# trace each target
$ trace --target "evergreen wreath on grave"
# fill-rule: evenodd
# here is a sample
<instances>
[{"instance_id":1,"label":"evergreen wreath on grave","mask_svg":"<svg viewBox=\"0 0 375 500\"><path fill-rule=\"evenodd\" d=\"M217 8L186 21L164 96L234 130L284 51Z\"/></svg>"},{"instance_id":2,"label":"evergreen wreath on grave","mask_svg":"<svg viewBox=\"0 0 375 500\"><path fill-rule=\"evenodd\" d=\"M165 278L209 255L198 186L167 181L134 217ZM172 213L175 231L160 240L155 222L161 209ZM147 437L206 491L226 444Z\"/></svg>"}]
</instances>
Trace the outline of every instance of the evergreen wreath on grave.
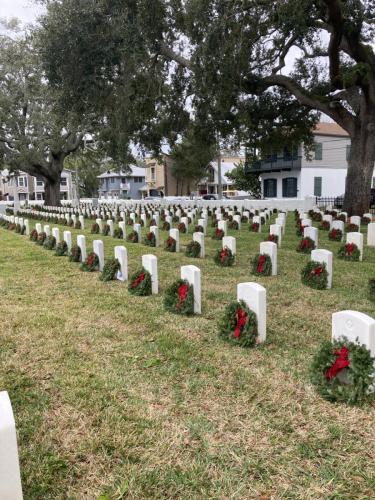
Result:
<instances>
[{"instance_id":1,"label":"evergreen wreath on grave","mask_svg":"<svg viewBox=\"0 0 375 500\"><path fill-rule=\"evenodd\" d=\"M254 222L249 226L249 230L252 232L259 232L259 223L255 222Z\"/></svg>"},{"instance_id":2,"label":"evergreen wreath on grave","mask_svg":"<svg viewBox=\"0 0 375 500\"><path fill-rule=\"evenodd\" d=\"M49 235L45 240L43 244L44 248L45 248L48 250L54 250L56 246L56 238L54 237L55 236Z\"/></svg>"},{"instance_id":3,"label":"evergreen wreath on grave","mask_svg":"<svg viewBox=\"0 0 375 500\"><path fill-rule=\"evenodd\" d=\"M249 221L248 217L243 215L242 214L240 221L241 219L241 223L247 224Z\"/></svg>"},{"instance_id":4,"label":"evergreen wreath on grave","mask_svg":"<svg viewBox=\"0 0 375 500\"><path fill-rule=\"evenodd\" d=\"M131 276L128 287L128 291L133 295L140 296L146 296L151 295L152 291L152 285L151 274L146 270L143 267L137 271Z\"/></svg>"},{"instance_id":5,"label":"evergreen wreath on grave","mask_svg":"<svg viewBox=\"0 0 375 500\"><path fill-rule=\"evenodd\" d=\"M333 341L326 341L321 344L314 357L310 369L310 378L311 382L316 388L319 394L325 399L331 402L339 402L346 403L350 405L360 405L368 398L368 390L373 383L374 369L374 363L375 359L371 357L370 351L363 345L358 343L350 342L346 339Z\"/></svg>"},{"instance_id":6,"label":"evergreen wreath on grave","mask_svg":"<svg viewBox=\"0 0 375 500\"><path fill-rule=\"evenodd\" d=\"M164 249L169 252L176 252L176 241L173 237L169 236L166 241Z\"/></svg>"},{"instance_id":7,"label":"evergreen wreath on grave","mask_svg":"<svg viewBox=\"0 0 375 500\"><path fill-rule=\"evenodd\" d=\"M166 289L164 297L164 306L167 311L178 314L189 315L194 314L194 294L193 285L190 285L188 281L186 280L179 279Z\"/></svg>"},{"instance_id":8,"label":"evergreen wreath on grave","mask_svg":"<svg viewBox=\"0 0 375 500\"><path fill-rule=\"evenodd\" d=\"M132 232L128 234L126 240L129 242L134 243L138 243L139 236L137 231L132 231Z\"/></svg>"},{"instance_id":9,"label":"evergreen wreath on grave","mask_svg":"<svg viewBox=\"0 0 375 500\"><path fill-rule=\"evenodd\" d=\"M118 227L114 229L114 232L113 237L119 239L123 239L123 232L122 228Z\"/></svg>"},{"instance_id":10,"label":"evergreen wreath on grave","mask_svg":"<svg viewBox=\"0 0 375 500\"><path fill-rule=\"evenodd\" d=\"M67 222L65 218L59 218L58 220L58 224L63 225L67 225Z\"/></svg>"},{"instance_id":11,"label":"evergreen wreath on grave","mask_svg":"<svg viewBox=\"0 0 375 500\"><path fill-rule=\"evenodd\" d=\"M228 227L233 230L239 230L239 225L237 221L233 220L229 222Z\"/></svg>"},{"instance_id":12,"label":"evergreen wreath on grave","mask_svg":"<svg viewBox=\"0 0 375 500\"><path fill-rule=\"evenodd\" d=\"M179 217L175 215L173 215L172 218L172 222L175 223L179 222Z\"/></svg>"},{"instance_id":13,"label":"evergreen wreath on grave","mask_svg":"<svg viewBox=\"0 0 375 500\"><path fill-rule=\"evenodd\" d=\"M368 291L369 299L370 301L375 302L375 280L374 278L370 278L368 282Z\"/></svg>"},{"instance_id":14,"label":"evergreen wreath on grave","mask_svg":"<svg viewBox=\"0 0 375 500\"><path fill-rule=\"evenodd\" d=\"M204 229L203 226L199 225L196 225L195 228L195 232L197 232L204 233Z\"/></svg>"},{"instance_id":15,"label":"evergreen wreath on grave","mask_svg":"<svg viewBox=\"0 0 375 500\"><path fill-rule=\"evenodd\" d=\"M156 245L156 239L155 234L151 231L149 232L148 232L144 238L144 243L146 246L155 247Z\"/></svg>"},{"instance_id":16,"label":"evergreen wreath on grave","mask_svg":"<svg viewBox=\"0 0 375 500\"><path fill-rule=\"evenodd\" d=\"M359 261L360 256L360 252L356 244L352 243L346 243L345 245L341 246L338 252L338 257L341 259L349 261Z\"/></svg>"},{"instance_id":17,"label":"evergreen wreath on grave","mask_svg":"<svg viewBox=\"0 0 375 500\"><path fill-rule=\"evenodd\" d=\"M212 234L212 239L217 240L222 240L224 236L225 235L223 230L222 229L216 228L216 229Z\"/></svg>"},{"instance_id":18,"label":"evergreen wreath on grave","mask_svg":"<svg viewBox=\"0 0 375 500\"><path fill-rule=\"evenodd\" d=\"M322 214L319 212L314 212L314 210L311 216L312 220L316 221L317 222L321 222L322 220Z\"/></svg>"},{"instance_id":19,"label":"evergreen wreath on grave","mask_svg":"<svg viewBox=\"0 0 375 500\"><path fill-rule=\"evenodd\" d=\"M168 231L169 231L171 227L169 222L164 221L162 228L163 230Z\"/></svg>"},{"instance_id":20,"label":"evergreen wreath on grave","mask_svg":"<svg viewBox=\"0 0 375 500\"><path fill-rule=\"evenodd\" d=\"M330 240L335 241L341 241L343 236L343 234L341 230L339 229L335 229L335 228L330 231L328 236Z\"/></svg>"},{"instance_id":21,"label":"evergreen wreath on grave","mask_svg":"<svg viewBox=\"0 0 375 500\"><path fill-rule=\"evenodd\" d=\"M314 289L322 290L327 288L328 280L328 274L325 263L318 262L314 261L310 261L303 269L301 273L301 277L302 283Z\"/></svg>"},{"instance_id":22,"label":"evergreen wreath on grave","mask_svg":"<svg viewBox=\"0 0 375 500\"><path fill-rule=\"evenodd\" d=\"M186 233L186 228L185 224L181 222L181 223L178 224L178 228L179 232L184 233Z\"/></svg>"},{"instance_id":23,"label":"evergreen wreath on grave","mask_svg":"<svg viewBox=\"0 0 375 500\"><path fill-rule=\"evenodd\" d=\"M235 257L232 252L228 247L224 247L223 249L218 249L216 252L214 259L215 263L220 266L225 267L229 267L233 265L235 260Z\"/></svg>"},{"instance_id":24,"label":"evergreen wreath on grave","mask_svg":"<svg viewBox=\"0 0 375 500\"><path fill-rule=\"evenodd\" d=\"M201 250L201 246L199 242L195 241L192 241L188 243L185 250L185 256L193 258L198 258L200 255Z\"/></svg>"},{"instance_id":25,"label":"evergreen wreath on grave","mask_svg":"<svg viewBox=\"0 0 375 500\"><path fill-rule=\"evenodd\" d=\"M218 224L218 222L215 217L212 217L211 223L211 227L213 228L217 228Z\"/></svg>"},{"instance_id":26,"label":"evergreen wreath on grave","mask_svg":"<svg viewBox=\"0 0 375 500\"><path fill-rule=\"evenodd\" d=\"M94 252L90 252L87 257L86 261L81 264L80 268L82 271L89 272L93 272L98 270L99 268L99 259L98 255Z\"/></svg>"},{"instance_id":27,"label":"evergreen wreath on grave","mask_svg":"<svg viewBox=\"0 0 375 500\"><path fill-rule=\"evenodd\" d=\"M149 222L148 226L150 227L153 226L157 226L157 224L155 219L151 219Z\"/></svg>"},{"instance_id":28,"label":"evergreen wreath on grave","mask_svg":"<svg viewBox=\"0 0 375 500\"><path fill-rule=\"evenodd\" d=\"M278 243L279 238L278 235L274 234L269 234L267 238L266 237L265 241L268 241L278 244Z\"/></svg>"},{"instance_id":29,"label":"evergreen wreath on grave","mask_svg":"<svg viewBox=\"0 0 375 500\"><path fill-rule=\"evenodd\" d=\"M126 224L132 226L134 223L133 219L129 218L128 218L126 222Z\"/></svg>"},{"instance_id":30,"label":"evergreen wreath on grave","mask_svg":"<svg viewBox=\"0 0 375 500\"><path fill-rule=\"evenodd\" d=\"M103 270L99 278L101 281L106 282L110 281L115 280L116 277L121 268L119 260L117 258L113 258L106 261L104 265Z\"/></svg>"},{"instance_id":31,"label":"evergreen wreath on grave","mask_svg":"<svg viewBox=\"0 0 375 500\"><path fill-rule=\"evenodd\" d=\"M311 253L312 250L315 249L315 242L309 237L305 237L303 238L302 238L299 244L296 249L297 252L302 253Z\"/></svg>"},{"instance_id":32,"label":"evergreen wreath on grave","mask_svg":"<svg viewBox=\"0 0 375 500\"><path fill-rule=\"evenodd\" d=\"M100 232L100 228L99 224L95 222L95 223L92 224L91 229L91 234L99 234Z\"/></svg>"},{"instance_id":33,"label":"evergreen wreath on grave","mask_svg":"<svg viewBox=\"0 0 375 500\"><path fill-rule=\"evenodd\" d=\"M105 224L104 223L103 228L102 232L103 236L108 236L110 232L110 226L108 224Z\"/></svg>"},{"instance_id":34,"label":"evergreen wreath on grave","mask_svg":"<svg viewBox=\"0 0 375 500\"><path fill-rule=\"evenodd\" d=\"M361 224L366 225L367 225L372 222L372 218L371 218L367 216L363 216L361 219Z\"/></svg>"},{"instance_id":35,"label":"evergreen wreath on grave","mask_svg":"<svg viewBox=\"0 0 375 500\"><path fill-rule=\"evenodd\" d=\"M303 236L304 234L304 232L305 226L304 226L301 224L300 223L297 227L296 234L298 236Z\"/></svg>"},{"instance_id":36,"label":"evergreen wreath on grave","mask_svg":"<svg viewBox=\"0 0 375 500\"><path fill-rule=\"evenodd\" d=\"M350 222L347 226L346 231L349 232L358 232L359 230L359 226L355 224L351 223Z\"/></svg>"},{"instance_id":37,"label":"evergreen wreath on grave","mask_svg":"<svg viewBox=\"0 0 375 500\"><path fill-rule=\"evenodd\" d=\"M24 225L23 224L21 230L20 234L23 235L26 233L26 226Z\"/></svg>"},{"instance_id":38,"label":"evergreen wreath on grave","mask_svg":"<svg viewBox=\"0 0 375 500\"><path fill-rule=\"evenodd\" d=\"M30 240L34 242L36 242L38 237L38 233L36 229L33 229L30 234Z\"/></svg>"},{"instance_id":39,"label":"evergreen wreath on grave","mask_svg":"<svg viewBox=\"0 0 375 500\"><path fill-rule=\"evenodd\" d=\"M78 229L82 229L82 226L80 221L76 221L74 227L74 228L80 230Z\"/></svg>"},{"instance_id":40,"label":"evergreen wreath on grave","mask_svg":"<svg viewBox=\"0 0 375 500\"><path fill-rule=\"evenodd\" d=\"M66 256L68 252L68 246L66 242L65 240L61 241L57 244L55 254L57 256Z\"/></svg>"},{"instance_id":41,"label":"evergreen wreath on grave","mask_svg":"<svg viewBox=\"0 0 375 500\"><path fill-rule=\"evenodd\" d=\"M257 321L255 313L249 309L245 302L241 300L230 303L226 307L222 317L219 321L218 326L219 336L224 340L232 344L242 347L252 347L256 345L257 339Z\"/></svg>"},{"instance_id":42,"label":"evergreen wreath on grave","mask_svg":"<svg viewBox=\"0 0 375 500\"><path fill-rule=\"evenodd\" d=\"M252 272L254 275L265 276L270 276L272 272L272 262L270 256L267 254L259 254L254 257L254 258L252 262Z\"/></svg>"},{"instance_id":43,"label":"evergreen wreath on grave","mask_svg":"<svg viewBox=\"0 0 375 500\"><path fill-rule=\"evenodd\" d=\"M69 261L74 262L80 262L81 260L81 248L77 245L73 245L71 248L71 250L69 256Z\"/></svg>"},{"instance_id":44,"label":"evergreen wreath on grave","mask_svg":"<svg viewBox=\"0 0 375 500\"><path fill-rule=\"evenodd\" d=\"M68 225L69 227L73 227L74 223L72 219L70 219Z\"/></svg>"},{"instance_id":45,"label":"evergreen wreath on grave","mask_svg":"<svg viewBox=\"0 0 375 500\"><path fill-rule=\"evenodd\" d=\"M330 229L330 225L329 221L325 220L323 220L320 225L319 228L320 229L325 231L329 231Z\"/></svg>"},{"instance_id":46,"label":"evergreen wreath on grave","mask_svg":"<svg viewBox=\"0 0 375 500\"><path fill-rule=\"evenodd\" d=\"M43 245L46 238L47 237L45 232L40 232L42 233L39 233L37 238L36 243L41 246Z\"/></svg>"},{"instance_id":47,"label":"evergreen wreath on grave","mask_svg":"<svg viewBox=\"0 0 375 500\"><path fill-rule=\"evenodd\" d=\"M20 234L21 232L21 226L18 222L18 224L16 224L15 231L16 233Z\"/></svg>"},{"instance_id":48,"label":"evergreen wreath on grave","mask_svg":"<svg viewBox=\"0 0 375 500\"><path fill-rule=\"evenodd\" d=\"M16 229L16 225L15 223L11 223L8 225L8 229L12 231Z\"/></svg>"}]
</instances>

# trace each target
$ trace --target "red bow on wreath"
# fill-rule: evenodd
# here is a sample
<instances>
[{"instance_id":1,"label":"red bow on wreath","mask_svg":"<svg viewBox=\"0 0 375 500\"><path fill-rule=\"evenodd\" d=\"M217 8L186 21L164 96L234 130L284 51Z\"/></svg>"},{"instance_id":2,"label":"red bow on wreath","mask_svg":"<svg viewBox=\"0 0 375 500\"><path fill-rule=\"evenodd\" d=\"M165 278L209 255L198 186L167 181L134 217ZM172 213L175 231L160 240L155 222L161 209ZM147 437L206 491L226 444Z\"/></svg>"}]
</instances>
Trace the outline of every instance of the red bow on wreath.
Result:
<instances>
[{"instance_id":1,"label":"red bow on wreath","mask_svg":"<svg viewBox=\"0 0 375 500\"><path fill-rule=\"evenodd\" d=\"M321 275L323 271L323 267L321 266L319 266L312 270L311 275L314 276L319 276Z\"/></svg>"},{"instance_id":2,"label":"red bow on wreath","mask_svg":"<svg viewBox=\"0 0 375 500\"><path fill-rule=\"evenodd\" d=\"M355 247L354 243L350 243L346 244L346 251L347 255L351 256L353 252Z\"/></svg>"},{"instance_id":3,"label":"red bow on wreath","mask_svg":"<svg viewBox=\"0 0 375 500\"><path fill-rule=\"evenodd\" d=\"M264 265L266 261L266 257L263 255L262 255L259 257L257 271L258 273L262 273L264 268Z\"/></svg>"},{"instance_id":4,"label":"red bow on wreath","mask_svg":"<svg viewBox=\"0 0 375 500\"><path fill-rule=\"evenodd\" d=\"M343 346L340 351L336 349L334 353L336 357L336 359L330 368L326 371L325 376L328 380L330 380L337 376L338 373L344 369L350 366L350 362L348 357L349 351L347 347Z\"/></svg>"},{"instance_id":5,"label":"red bow on wreath","mask_svg":"<svg viewBox=\"0 0 375 500\"><path fill-rule=\"evenodd\" d=\"M236 314L236 322L237 320L236 327L234 333L234 337L238 338L240 337L242 328L245 326L247 319L247 314L242 308L238 308Z\"/></svg>"},{"instance_id":6,"label":"red bow on wreath","mask_svg":"<svg viewBox=\"0 0 375 500\"><path fill-rule=\"evenodd\" d=\"M215 232L217 237L221 236L221 229L216 229L216 231Z\"/></svg>"},{"instance_id":7,"label":"red bow on wreath","mask_svg":"<svg viewBox=\"0 0 375 500\"><path fill-rule=\"evenodd\" d=\"M179 300L176 306L177 309L180 309L185 301L187 297L189 289L189 287L188 285L184 283L185 284L181 284L178 289L178 298Z\"/></svg>"},{"instance_id":8,"label":"red bow on wreath","mask_svg":"<svg viewBox=\"0 0 375 500\"><path fill-rule=\"evenodd\" d=\"M220 259L221 263L224 263L226 256L227 258L228 253L226 249L223 249L220 253Z\"/></svg>"},{"instance_id":9,"label":"red bow on wreath","mask_svg":"<svg viewBox=\"0 0 375 500\"><path fill-rule=\"evenodd\" d=\"M138 277L134 280L131 286L133 288L137 288L141 282L143 282L145 278L145 273L141 272Z\"/></svg>"}]
</instances>

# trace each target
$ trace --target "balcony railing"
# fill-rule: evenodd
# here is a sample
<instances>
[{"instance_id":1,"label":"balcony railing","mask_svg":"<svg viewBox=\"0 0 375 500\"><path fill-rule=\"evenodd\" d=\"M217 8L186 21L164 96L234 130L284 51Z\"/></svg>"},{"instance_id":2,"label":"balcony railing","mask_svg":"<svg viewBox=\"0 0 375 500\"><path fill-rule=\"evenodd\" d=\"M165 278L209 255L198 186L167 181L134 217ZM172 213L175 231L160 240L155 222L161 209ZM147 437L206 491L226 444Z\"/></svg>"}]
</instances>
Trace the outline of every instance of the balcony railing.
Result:
<instances>
[{"instance_id":1,"label":"balcony railing","mask_svg":"<svg viewBox=\"0 0 375 500\"><path fill-rule=\"evenodd\" d=\"M291 157L283 156L273 156L272 159L259 161L252 164L251 169L253 171L258 171L262 172L283 170L300 169L302 165L302 156L295 156Z\"/></svg>"}]
</instances>

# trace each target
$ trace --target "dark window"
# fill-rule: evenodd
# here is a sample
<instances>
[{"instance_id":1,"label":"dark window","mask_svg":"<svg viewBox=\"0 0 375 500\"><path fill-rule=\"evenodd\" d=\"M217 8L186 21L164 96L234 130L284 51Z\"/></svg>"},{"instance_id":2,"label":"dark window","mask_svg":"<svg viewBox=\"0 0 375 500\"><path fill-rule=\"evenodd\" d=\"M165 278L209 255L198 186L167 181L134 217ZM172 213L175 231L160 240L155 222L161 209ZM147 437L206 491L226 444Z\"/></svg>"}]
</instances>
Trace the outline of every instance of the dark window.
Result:
<instances>
[{"instance_id":1,"label":"dark window","mask_svg":"<svg viewBox=\"0 0 375 500\"><path fill-rule=\"evenodd\" d=\"M314 177L314 196L318 196L318 197L322 196L322 177Z\"/></svg>"},{"instance_id":2,"label":"dark window","mask_svg":"<svg viewBox=\"0 0 375 500\"><path fill-rule=\"evenodd\" d=\"M264 182L264 196L269 198L273 198L277 197L277 179L265 179Z\"/></svg>"},{"instance_id":3,"label":"dark window","mask_svg":"<svg viewBox=\"0 0 375 500\"><path fill-rule=\"evenodd\" d=\"M121 178L121 183L126 183L126 178L124 177Z\"/></svg>"},{"instance_id":4,"label":"dark window","mask_svg":"<svg viewBox=\"0 0 375 500\"><path fill-rule=\"evenodd\" d=\"M111 177L110 180L111 183L115 183L115 178L113 177Z\"/></svg>"},{"instance_id":5,"label":"dark window","mask_svg":"<svg viewBox=\"0 0 375 500\"><path fill-rule=\"evenodd\" d=\"M60 185L63 186L67 186L67 178L61 178Z\"/></svg>"},{"instance_id":6,"label":"dark window","mask_svg":"<svg viewBox=\"0 0 375 500\"><path fill-rule=\"evenodd\" d=\"M323 154L323 144L321 143L315 143L314 149L315 153L315 160L322 160Z\"/></svg>"},{"instance_id":7,"label":"dark window","mask_svg":"<svg viewBox=\"0 0 375 500\"><path fill-rule=\"evenodd\" d=\"M284 178L282 182L282 186L283 196L285 198L290 198L297 197L297 178L293 177L288 177L290 178Z\"/></svg>"},{"instance_id":8,"label":"dark window","mask_svg":"<svg viewBox=\"0 0 375 500\"><path fill-rule=\"evenodd\" d=\"M347 145L346 148L346 160L349 161L350 157L351 149L351 145Z\"/></svg>"},{"instance_id":9,"label":"dark window","mask_svg":"<svg viewBox=\"0 0 375 500\"><path fill-rule=\"evenodd\" d=\"M291 149L286 147L285 149L284 147L283 157L284 161L296 160L298 157L298 148L294 147Z\"/></svg>"}]
</instances>

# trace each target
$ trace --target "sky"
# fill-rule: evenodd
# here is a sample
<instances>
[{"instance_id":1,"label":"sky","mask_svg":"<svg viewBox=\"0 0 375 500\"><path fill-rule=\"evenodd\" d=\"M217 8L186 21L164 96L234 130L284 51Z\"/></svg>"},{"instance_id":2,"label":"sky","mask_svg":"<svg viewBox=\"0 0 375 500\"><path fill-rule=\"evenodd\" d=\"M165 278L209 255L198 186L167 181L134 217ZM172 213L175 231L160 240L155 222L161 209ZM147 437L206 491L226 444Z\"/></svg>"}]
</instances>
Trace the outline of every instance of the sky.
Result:
<instances>
[{"instance_id":1,"label":"sky","mask_svg":"<svg viewBox=\"0 0 375 500\"><path fill-rule=\"evenodd\" d=\"M0 18L5 18L9 20L14 17L18 18L23 23L31 23L35 21L38 16L43 12L44 8L32 0L0 0Z\"/></svg>"}]
</instances>

